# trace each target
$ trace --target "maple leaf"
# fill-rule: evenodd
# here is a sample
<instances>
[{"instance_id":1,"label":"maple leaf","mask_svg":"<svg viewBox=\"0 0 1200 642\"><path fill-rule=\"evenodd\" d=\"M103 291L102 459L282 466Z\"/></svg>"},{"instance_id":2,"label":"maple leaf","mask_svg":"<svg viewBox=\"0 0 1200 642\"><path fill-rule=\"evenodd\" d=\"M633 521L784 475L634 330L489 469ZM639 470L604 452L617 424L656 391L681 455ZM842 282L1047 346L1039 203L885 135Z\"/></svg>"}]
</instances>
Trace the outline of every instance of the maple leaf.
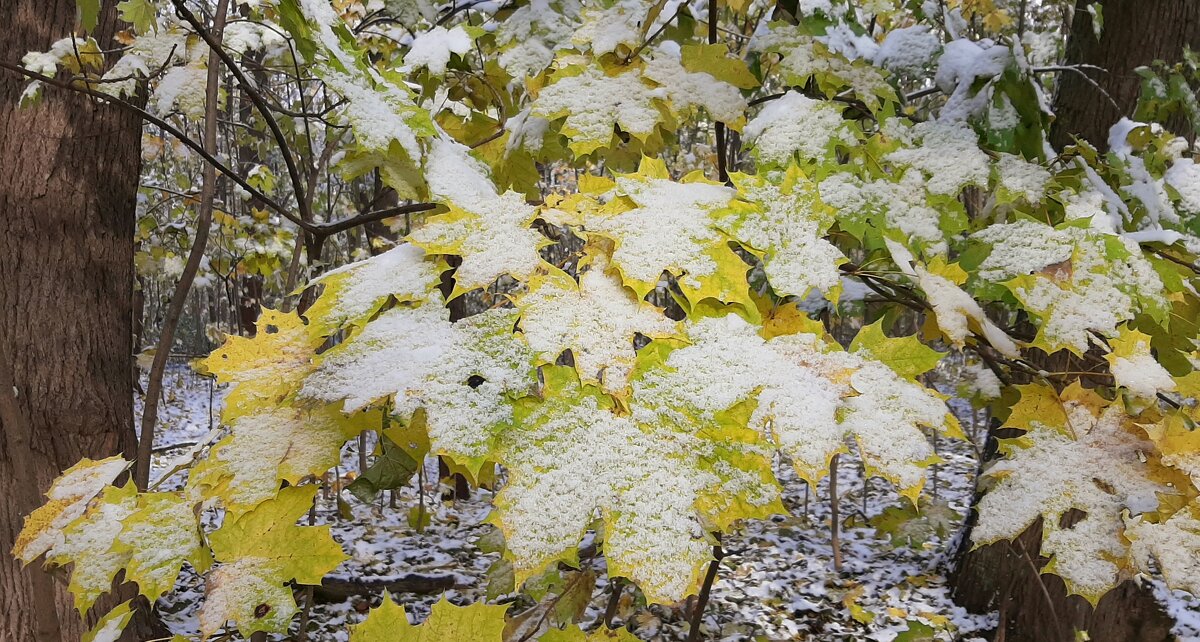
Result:
<instances>
[{"instance_id":1,"label":"maple leaf","mask_svg":"<svg viewBox=\"0 0 1200 642\"><path fill-rule=\"evenodd\" d=\"M843 117L842 108L828 101L812 99L794 91L790 91L771 102L747 124L744 132L747 142L753 145L752 152L759 163L765 167L786 167L796 156L804 163L833 161L837 145L849 146L857 142L852 127Z\"/></svg>"},{"instance_id":2,"label":"maple leaf","mask_svg":"<svg viewBox=\"0 0 1200 642\"><path fill-rule=\"evenodd\" d=\"M235 512L245 511L277 495L282 480L294 484L311 475L320 476L340 462L341 445L364 430L380 424L379 412L358 412L346 416L334 405L311 408L281 405L227 419L232 434L214 445L208 457L193 469L188 481L189 488L202 488L207 496L218 496L226 508Z\"/></svg>"},{"instance_id":3,"label":"maple leaf","mask_svg":"<svg viewBox=\"0 0 1200 642\"><path fill-rule=\"evenodd\" d=\"M727 48L723 45L691 46L684 51L677 47L663 46L655 49L651 59L646 61L643 76L664 88L672 110L678 113L692 111L702 108L714 119L724 123L732 129L740 131L745 122L745 115L748 105L738 86L714 76L703 62L720 60L725 75L734 79L741 85L755 86L753 77L740 59L726 58ZM685 63L684 56L690 57ZM735 67L740 63L742 69Z\"/></svg>"},{"instance_id":4,"label":"maple leaf","mask_svg":"<svg viewBox=\"0 0 1200 642\"><path fill-rule=\"evenodd\" d=\"M638 173L618 177L614 197L607 204L583 213L586 232L610 239L614 245L610 263L620 272L623 282L642 299L656 287L664 271L674 275L683 294L693 306L708 298L740 305L749 313L756 310L749 296L746 273L750 268L729 246L729 239L717 227L723 209L732 203L735 191L695 176L680 182L671 181L663 161L643 157ZM671 229L671 235L663 235L663 229Z\"/></svg>"},{"instance_id":5,"label":"maple leaf","mask_svg":"<svg viewBox=\"0 0 1200 642\"><path fill-rule=\"evenodd\" d=\"M420 198L428 189L420 166L424 155L423 142L438 135L429 111L415 104L412 91L403 84L392 81L361 60L359 53L349 45L356 40L329 2L280 3L281 24L297 42L297 48L309 63L311 71L344 100L343 116L354 135L354 146L347 151L340 164L349 179L378 169L384 182L403 198Z\"/></svg>"},{"instance_id":6,"label":"maple leaf","mask_svg":"<svg viewBox=\"0 0 1200 642\"><path fill-rule=\"evenodd\" d=\"M295 522L309 511L317 491L316 485L285 487L273 498L235 519L230 519L208 537L214 555L221 563L206 576L206 598L199 612L201 634L205 640L231 620L246 638L257 631L284 632L297 610L291 589L286 583L293 580L301 584L317 584L347 557L331 535L329 526L299 527Z\"/></svg>"},{"instance_id":7,"label":"maple leaf","mask_svg":"<svg viewBox=\"0 0 1200 642\"><path fill-rule=\"evenodd\" d=\"M1131 554L1144 572L1160 571L1169 587L1188 591L1195 595L1200 593L1200 505L1194 500L1162 521L1148 521L1145 516L1125 518L1125 535L1131 542Z\"/></svg>"},{"instance_id":8,"label":"maple leaf","mask_svg":"<svg viewBox=\"0 0 1200 642\"><path fill-rule=\"evenodd\" d=\"M615 392L625 388L636 357L634 342L638 335L653 338L677 334L677 324L664 316L662 311L638 300L622 286L619 279L606 271L607 260L599 255L576 282L570 275L552 267L530 281L528 292L517 299L516 303L521 312L522 334L543 363L553 363L566 350L570 349L581 380L586 383L599 383L606 391Z\"/></svg>"},{"instance_id":9,"label":"maple leaf","mask_svg":"<svg viewBox=\"0 0 1200 642\"><path fill-rule=\"evenodd\" d=\"M507 606L476 603L461 607L452 604L444 597L432 606L430 616L420 625L411 625L403 608L396 604L385 594L380 607L372 609L363 623L350 628L350 642L502 642Z\"/></svg>"},{"instance_id":10,"label":"maple leaf","mask_svg":"<svg viewBox=\"0 0 1200 642\"><path fill-rule=\"evenodd\" d=\"M1163 464L1173 467L1190 476L1195 486L1200 487L1200 432L1197 428L1196 413L1195 407L1186 406L1170 412L1160 421L1141 425L1149 437L1156 445Z\"/></svg>"},{"instance_id":11,"label":"maple leaf","mask_svg":"<svg viewBox=\"0 0 1200 642\"><path fill-rule=\"evenodd\" d=\"M64 541L64 529L84 514L90 501L106 489L115 479L133 464L118 455L102 460L84 459L62 473L52 484L46 495L48 501L25 518L24 526L16 538L12 554L26 565L44 553L51 552Z\"/></svg>"},{"instance_id":12,"label":"maple leaf","mask_svg":"<svg viewBox=\"0 0 1200 642\"><path fill-rule=\"evenodd\" d=\"M1117 337L1111 338L1109 344L1112 350L1104 356L1109 363L1116 385L1126 388L1131 394L1144 399L1154 399L1158 393L1173 391L1176 387L1175 381L1163 366L1159 364L1151 353L1151 336L1122 325Z\"/></svg>"},{"instance_id":13,"label":"maple leaf","mask_svg":"<svg viewBox=\"0 0 1200 642\"><path fill-rule=\"evenodd\" d=\"M380 310L390 298L400 303L425 301L439 282L438 263L426 259L424 251L412 244L403 244L374 257L329 271L313 282L322 286L324 290L305 314L319 334L328 334L346 324L361 325Z\"/></svg>"},{"instance_id":14,"label":"maple leaf","mask_svg":"<svg viewBox=\"0 0 1200 642\"><path fill-rule=\"evenodd\" d=\"M991 251L976 269L982 281L1001 284L1013 294L1038 325L1038 333L1032 345L1050 353L1064 348L1081 355L1090 345L1090 331L1110 338L1119 334L1117 326L1143 312L1161 322L1168 309L1162 280L1134 242L1128 239L1069 224L1056 228L1037 221L1019 219L1013 222L993 225L972 235L972 239L990 245ZM1043 271L1049 266L1067 265L1070 269Z\"/></svg>"},{"instance_id":15,"label":"maple leaf","mask_svg":"<svg viewBox=\"0 0 1200 642\"><path fill-rule=\"evenodd\" d=\"M883 329L884 320L880 319L874 323L862 327L853 339L850 348L851 352L862 352L886 364L901 376L907 379L914 380L920 375L933 369L946 354L935 350L923 344L914 335L896 338L886 336Z\"/></svg>"},{"instance_id":16,"label":"maple leaf","mask_svg":"<svg viewBox=\"0 0 1200 642\"><path fill-rule=\"evenodd\" d=\"M234 384L226 399L222 415L225 422L230 422L242 414L255 412L260 407L278 405L295 392L300 382L311 369L314 355L325 339L312 329L296 314L263 308L257 321L258 333L253 337L228 336L225 343L199 362L200 369L216 376L217 382Z\"/></svg>"},{"instance_id":17,"label":"maple leaf","mask_svg":"<svg viewBox=\"0 0 1200 642\"><path fill-rule=\"evenodd\" d=\"M63 539L47 556L47 563L59 566L72 565L68 587L75 598L75 605L81 614L86 613L98 598L110 590L115 576L128 560L128 554L114 549L113 545L123 527L123 522L135 511L137 503L137 489L131 482L122 487L107 486L101 494L89 504L87 512L63 530Z\"/></svg>"},{"instance_id":18,"label":"maple leaf","mask_svg":"<svg viewBox=\"0 0 1200 642\"><path fill-rule=\"evenodd\" d=\"M806 31L806 27L780 22L771 22L764 33L757 35L752 44L755 51L774 53L780 57L778 67L781 76L787 86L805 86L811 78L824 94L831 97L849 89L870 109L876 110L885 102L898 102L895 91L886 79L885 72L860 59L851 61L839 53L832 53L828 47Z\"/></svg>"},{"instance_id":19,"label":"maple leaf","mask_svg":"<svg viewBox=\"0 0 1200 642\"><path fill-rule=\"evenodd\" d=\"M449 212L431 217L420 227L409 235L409 240L431 254L461 256L462 262L455 270L455 287L449 298L453 299L465 292L492 284L499 277L506 274L518 280L525 280L544 262L537 251L550 241L530 227L537 215L536 208L527 205L523 196L514 192L508 192L498 197L483 199L460 208L458 203L451 203Z\"/></svg>"},{"instance_id":20,"label":"maple leaf","mask_svg":"<svg viewBox=\"0 0 1200 642\"><path fill-rule=\"evenodd\" d=\"M961 432L940 398L864 353L843 353L831 339L804 331L763 339L756 329L734 314L689 322L686 332L692 344L669 352L662 369L650 369L634 382L632 401L648 415L642 421L687 421L689 417L707 419L741 401L758 400L741 423L770 437L791 462L800 476L814 484L827 474L831 457L846 450L844 438L854 436L870 473L895 482L905 496L916 499L925 480L923 468L940 460L923 436L921 426L934 427L954 437Z\"/></svg>"},{"instance_id":21,"label":"maple leaf","mask_svg":"<svg viewBox=\"0 0 1200 642\"><path fill-rule=\"evenodd\" d=\"M1131 431L1125 410L1074 384L1059 396L1045 386L1021 386L1022 396L1006 425L1029 427L1023 436L1002 441L1001 449L1007 457L993 464L985 473L996 484L978 503L979 520L971 535L976 546L1018 536L1038 518L1042 518L1042 552L1053 559L1043 570L1061 576L1071 593L1079 594L1094 603L1129 574L1129 549L1123 534L1122 512L1137 514L1158 509L1158 494L1171 494L1171 489L1153 477L1159 466L1150 443ZM1074 523L1063 521L1072 509L1086 514ZM1041 412L1052 403L1059 407L1055 412Z\"/></svg>"},{"instance_id":22,"label":"maple leaf","mask_svg":"<svg viewBox=\"0 0 1200 642\"><path fill-rule=\"evenodd\" d=\"M152 603L172 589L184 562L188 560L197 572L206 572L211 562L211 554L201 538L201 529L197 518L195 503L180 492L139 493L135 510L122 521L122 527L111 550L126 555L125 579L138 583L140 592Z\"/></svg>"},{"instance_id":23,"label":"maple leaf","mask_svg":"<svg viewBox=\"0 0 1200 642\"><path fill-rule=\"evenodd\" d=\"M124 629L132 618L131 599L116 606L101 617L91 629L83 634L81 642L118 642Z\"/></svg>"},{"instance_id":24,"label":"maple leaf","mask_svg":"<svg viewBox=\"0 0 1200 642\"><path fill-rule=\"evenodd\" d=\"M666 102L666 91L655 87L645 79L637 65L619 66L610 69L568 58L555 73L553 82L541 90L532 106L534 115L553 121L564 119L559 131L569 140L568 148L579 158L603 148L612 147L616 127L643 142L649 139L660 122L671 122Z\"/></svg>"},{"instance_id":25,"label":"maple leaf","mask_svg":"<svg viewBox=\"0 0 1200 642\"><path fill-rule=\"evenodd\" d=\"M977 333L987 341L989 345L1006 357L1015 358L1019 356L1019 349L1014 341L1000 328L988 318L979 302L959 286L967 280L967 273L957 264L947 264L943 256L937 256L927 264L917 261L905 245L886 237L885 244L897 266L920 286L933 310L936 326L952 345L963 347L970 332Z\"/></svg>"},{"instance_id":26,"label":"maple leaf","mask_svg":"<svg viewBox=\"0 0 1200 642\"><path fill-rule=\"evenodd\" d=\"M573 369L558 365L542 368L545 384L540 397L525 397L515 404L514 427L501 433L496 458L509 472L509 481L495 498L497 510L491 518L505 534L506 555L512 559L517 582L522 583L557 560L572 561L578 544L598 509L604 521L604 549L611 576L631 577L653 603L674 602L697 590L703 569L712 557L708 530L723 527L740 518L762 517L782 511L776 483L770 478L768 460L752 431L706 423L704 427L636 422L633 416L622 414L615 401L595 386L581 385Z\"/></svg>"},{"instance_id":27,"label":"maple leaf","mask_svg":"<svg viewBox=\"0 0 1200 642\"><path fill-rule=\"evenodd\" d=\"M790 165L778 185L758 176L734 174L732 178L746 207L735 207L734 213L717 223L732 237L761 258L768 281L777 293L804 298L813 287L827 293L839 286L841 277L838 266L847 260L841 251L823 237L834 221L835 211L821 202L815 185L794 165Z\"/></svg>"},{"instance_id":28,"label":"maple leaf","mask_svg":"<svg viewBox=\"0 0 1200 642\"><path fill-rule=\"evenodd\" d=\"M424 408L433 450L464 459L475 471L482 463L496 431L511 420L510 396L519 396L534 382L534 354L521 337L513 332L517 316L516 310L495 309L452 323L448 319L448 310L432 302L416 307L397 307L380 315L352 338L322 354L317 370L306 380L300 396L329 403L342 402L346 411L352 411L382 399L393 398L393 413L408 418L419 408Z\"/></svg>"}]
</instances>

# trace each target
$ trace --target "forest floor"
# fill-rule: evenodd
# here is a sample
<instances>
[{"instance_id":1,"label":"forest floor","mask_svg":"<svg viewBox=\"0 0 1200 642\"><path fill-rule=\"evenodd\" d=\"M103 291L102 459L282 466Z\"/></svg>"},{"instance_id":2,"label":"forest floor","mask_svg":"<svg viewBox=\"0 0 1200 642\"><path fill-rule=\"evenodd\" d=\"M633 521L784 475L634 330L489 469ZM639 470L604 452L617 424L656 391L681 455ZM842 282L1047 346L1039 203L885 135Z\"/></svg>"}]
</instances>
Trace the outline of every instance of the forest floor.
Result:
<instances>
[{"instance_id":1,"label":"forest floor","mask_svg":"<svg viewBox=\"0 0 1200 642\"><path fill-rule=\"evenodd\" d=\"M723 540L725 552L703 621L702 639L728 641L791 640L897 642L936 640L977 641L997 624L995 614L971 615L952 602L945 571L971 497L978 460L971 443L941 439L938 445L943 458L925 492L921 519L900 520L903 502L886 481L864 478L860 462L853 453L841 457L838 473L841 519L841 571L834 570L827 480L813 490L785 464L776 463L790 515L749 523ZM384 584L406 589L391 594L419 622L442 595L458 605L487 599L505 603L516 596L489 591L487 571L499 555L480 551L476 542L493 527L484 524L492 493L477 489L469 500L443 501L435 460L428 461L423 494L430 523L420 531L410 526L409 510L422 503L416 480L390 497L366 505L345 491L340 509L332 491L319 494L314 523L328 524L350 557L331 576L369 591L340 598L326 594L315 599L308 618L307 639L316 642L348 640L347 625L362 621L368 608L378 604ZM167 463L218 425L222 390L182 365L168 371L156 445L156 477ZM642 640L683 641L689 632L686 605L646 608L627 587L623 592L614 625L627 625ZM177 633L195 635L203 581L186 566L176 589L157 604L168 625ZM1184 642L1200 642L1200 600L1157 584L1155 593L1177 623L1174 633ZM611 591L601 556L589 559L596 582L581 625L586 631L603 616ZM357 470L356 444L345 447L343 470ZM970 406L953 400L951 405L966 425L970 422Z\"/></svg>"}]
</instances>

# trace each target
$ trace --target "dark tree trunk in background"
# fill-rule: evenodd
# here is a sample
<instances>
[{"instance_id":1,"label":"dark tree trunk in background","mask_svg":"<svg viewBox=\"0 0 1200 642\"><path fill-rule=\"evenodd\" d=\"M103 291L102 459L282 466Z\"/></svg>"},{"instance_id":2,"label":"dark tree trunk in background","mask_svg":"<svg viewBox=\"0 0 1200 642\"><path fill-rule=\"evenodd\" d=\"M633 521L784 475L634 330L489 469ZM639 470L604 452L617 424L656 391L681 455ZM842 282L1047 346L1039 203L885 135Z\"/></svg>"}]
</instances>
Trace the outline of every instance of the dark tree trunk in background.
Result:
<instances>
[{"instance_id":1,"label":"dark tree trunk in background","mask_svg":"<svg viewBox=\"0 0 1200 642\"><path fill-rule=\"evenodd\" d=\"M256 326L262 303L264 284L264 279L261 275L253 274L245 274L240 277L239 318L239 335L251 337L256 335Z\"/></svg>"},{"instance_id":2,"label":"dark tree trunk in background","mask_svg":"<svg viewBox=\"0 0 1200 642\"><path fill-rule=\"evenodd\" d=\"M1106 149L1109 128L1123 116L1131 116L1136 105L1142 79L1133 71L1140 66L1149 66L1155 59L1171 63L1181 61L1185 46L1200 50L1200 3L1196 0L1104 0L1102 4L1103 28L1099 40L1094 35L1092 18L1086 7L1095 0L1077 0L1066 51L1066 65L1088 64L1104 68L1105 72L1086 70L1120 107L1120 112L1098 88L1075 72L1062 72L1054 105L1057 118L1052 129L1051 142L1058 149L1072 142L1072 136L1085 139L1101 149ZM1184 134L1185 122L1181 116L1165 125L1180 135Z\"/></svg>"},{"instance_id":3,"label":"dark tree trunk in background","mask_svg":"<svg viewBox=\"0 0 1200 642\"><path fill-rule=\"evenodd\" d=\"M80 639L82 625L62 580L46 581L36 563L25 569L9 555L24 516L42 503L42 496L58 473L84 457L99 458L135 451L132 398L132 309L134 212L140 165L140 118L73 93L47 88L41 105L25 110L16 106L25 83L12 72L0 71L0 347L2 378L12 380L0 408L0 490L0 640ZM4 0L0 2L0 59L15 64L30 50L42 51L75 30L76 0ZM102 49L114 49L113 35L117 31L116 0L104 0L95 35ZM130 630L126 639L151 638Z\"/></svg>"},{"instance_id":4,"label":"dark tree trunk in background","mask_svg":"<svg viewBox=\"0 0 1200 642\"><path fill-rule=\"evenodd\" d=\"M1086 630L1092 642L1165 642L1173 639L1170 633L1172 622L1148 590L1128 581L1105 596L1094 610L1079 596L1067 597L1064 584L1058 577L1033 572L1047 561L1040 557L1041 523L1035 524L1012 543L1002 542L970 551L965 546L958 552L952 582L956 601L973 612L999 611L1004 642L1075 642L1075 630ZM1108 72L1088 72L1122 109L1118 112L1101 91L1074 72L1064 72L1055 102L1056 115L1051 138L1057 149L1071 142L1074 135L1105 149L1109 128L1122 116L1133 115L1141 82L1133 69L1157 59L1180 61L1185 44L1200 49L1200 0L1104 0L1103 5L1104 27L1100 40L1095 37L1087 7L1089 0L1078 0L1067 47L1067 63L1103 66ZM1049 363L1064 356L1042 357L1033 363L1048 370L1078 370L1077 364ZM994 442L987 450L994 454Z\"/></svg>"}]
</instances>

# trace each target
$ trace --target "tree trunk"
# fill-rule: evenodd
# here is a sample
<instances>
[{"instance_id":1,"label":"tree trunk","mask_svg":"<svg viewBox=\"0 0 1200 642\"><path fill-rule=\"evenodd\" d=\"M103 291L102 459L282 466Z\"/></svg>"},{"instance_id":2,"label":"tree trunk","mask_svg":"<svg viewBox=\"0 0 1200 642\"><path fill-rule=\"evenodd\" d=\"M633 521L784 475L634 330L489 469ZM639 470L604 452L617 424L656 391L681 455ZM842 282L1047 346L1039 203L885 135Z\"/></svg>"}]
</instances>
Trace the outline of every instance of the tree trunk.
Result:
<instances>
[{"instance_id":1,"label":"tree trunk","mask_svg":"<svg viewBox=\"0 0 1200 642\"><path fill-rule=\"evenodd\" d=\"M0 416L0 486L6 494L0 505L0 640L45 640L49 630L59 629L53 639L78 640L83 626L62 580L46 582L36 563L25 569L9 555L24 516L42 503L42 496L58 473L84 457L98 458L135 451L131 389L133 248L135 202L140 164L140 118L76 94L48 88L39 106L21 110L16 105L25 83L17 74L0 70L0 255L0 346L7 385L8 411ZM8 0L0 3L0 20L5 32L0 41L0 59L17 63L28 50L42 51L75 30L75 0ZM114 49L112 35L117 31L116 0L104 0L95 35L102 49ZM146 639L132 630L126 637ZM13 438L25 432L29 439Z\"/></svg>"},{"instance_id":2,"label":"tree trunk","mask_svg":"<svg viewBox=\"0 0 1200 642\"><path fill-rule=\"evenodd\" d=\"M1099 40L1094 34L1092 17L1086 8L1096 0L1077 0L1066 50L1066 65L1095 65L1107 71L1084 71L1103 88L1103 92L1079 73L1062 72L1055 101L1056 120L1052 129L1051 141L1057 150L1072 142L1074 136L1084 139L1101 149L1106 149L1109 128L1123 116L1130 116L1135 109L1142 80L1133 70L1159 60L1178 63L1186 46L1200 50L1200 3L1195 0L1104 0L1102 4L1103 27ZM1174 132L1183 135L1186 121L1179 115L1165 125Z\"/></svg>"},{"instance_id":3,"label":"tree trunk","mask_svg":"<svg viewBox=\"0 0 1200 642\"><path fill-rule=\"evenodd\" d=\"M1163 642L1173 639L1170 633L1172 622L1149 591L1128 580L1105 596L1094 609L1080 596L1067 597L1064 583L1055 576L1037 573L1047 560L1039 555L1042 529L1038 521L1012 543L1004 542L968 550L973 514L968 518L963 545L957 553L951 579L956 601L972 612L1000 611L1002 620L996 638L1009 642L1075 642L1075 630L1086 630L1092 642ZM1180 61L1185 44L1200 48L1200 3L1193 0L1104 0L1103 5L1104 27L1097 41L1087 7L1092 0L1077 0L1066 56L1068 65L1086 64L1103 67L1107 73L1090 72L1100 89L1073 72L1063 72L1055 102L1056 119L1050 136L1057 149L1079 137L1105 149L1109 128L1122 116L1130 116L1136 105L1141 82L1133 69L1157 59ZM1070 357L1064 354L1031 358L1035 366L1050 370L1076 370L1081 368L1052 361ZM995 457L995 433L991 429L984 459ZM1121 108L1112 105L1105 93Z\"/></svg>"}]
</instances>

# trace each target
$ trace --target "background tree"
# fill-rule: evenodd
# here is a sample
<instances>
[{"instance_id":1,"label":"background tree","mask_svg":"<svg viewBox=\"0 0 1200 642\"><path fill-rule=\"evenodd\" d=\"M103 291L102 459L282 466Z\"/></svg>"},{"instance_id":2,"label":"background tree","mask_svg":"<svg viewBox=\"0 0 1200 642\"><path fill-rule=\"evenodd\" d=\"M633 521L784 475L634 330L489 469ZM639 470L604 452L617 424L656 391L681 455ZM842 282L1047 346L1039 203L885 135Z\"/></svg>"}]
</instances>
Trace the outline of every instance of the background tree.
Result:
<instances>
[{"instance_id":1,"label":"background tree","mask_svg":"<svg viewBox=\"0 0 1200 642\"><path fill-rule=\"evenodd\" d=\"M1182 61L1186 47L1200 48L1200 3L1169 0L1110 0L1102 3L1080 0L1075 5L1066 44L1064 65L1073 69L1058 76L1050 141L1059 148L1081 139L1101 149L1107 148L1111 124L1135 112L1145 78L1134 71L1157 60L1173 64ZM1095 642L1158 642L1172 639L1171 621L1147 587L1131 579L1105 596L1094 608L1079 596L1069 596L1061 578L1035 571L1048 563L1041 555L1042 528L1039 522L1015 540L968 550L969 534L963 538L954 576L956 596L966 607L976 611L999 610L1008 641L1075 640L1076 631L1085 630ZM1034 362L1049 371L1079 368L1081 361L1059 353L1054 359L1042 353ZM1180 111L1163 123L1169 130L1185 133L1192 129L1188 114ZM997 457L992 438L990 456ZM1000 436L1011 436L1013 431L1000 431Z\"/></svg>"},{"instance_id":2,"label":"background tree","mask_svg":"<svg viewBox=\"0 0 1200 642\"><path fill-rule=\"evenodd\" d=\"M136 449L129 383L133 379L132 332L133 235L140 163L141 118L78 93L56 92L29 109L18 107L25 84L18 75L0 74L0 158L6 159L0 177L0 311L0 433L0 485L6 492L0 511L0 549L11 550L26 513L44 501L43 494L61 469L82 458L101 458L119 454L132 456ZM78 639L84 629L63 581L50 581L42 571L5 556L0 561L0 638L16 640ZM78 14L75 0L14 0L0 4L0 23L5 25L0 45L0 61L20 60L26 52L44 50L76 28ZM117 47L115 36L122 27L114 0L98 2L92 35L105 50ZM104 70L108 56L86 50L80 54L84 63ZM147 630L130 630L131 638Z\"/></svg>"}]
</instances>

